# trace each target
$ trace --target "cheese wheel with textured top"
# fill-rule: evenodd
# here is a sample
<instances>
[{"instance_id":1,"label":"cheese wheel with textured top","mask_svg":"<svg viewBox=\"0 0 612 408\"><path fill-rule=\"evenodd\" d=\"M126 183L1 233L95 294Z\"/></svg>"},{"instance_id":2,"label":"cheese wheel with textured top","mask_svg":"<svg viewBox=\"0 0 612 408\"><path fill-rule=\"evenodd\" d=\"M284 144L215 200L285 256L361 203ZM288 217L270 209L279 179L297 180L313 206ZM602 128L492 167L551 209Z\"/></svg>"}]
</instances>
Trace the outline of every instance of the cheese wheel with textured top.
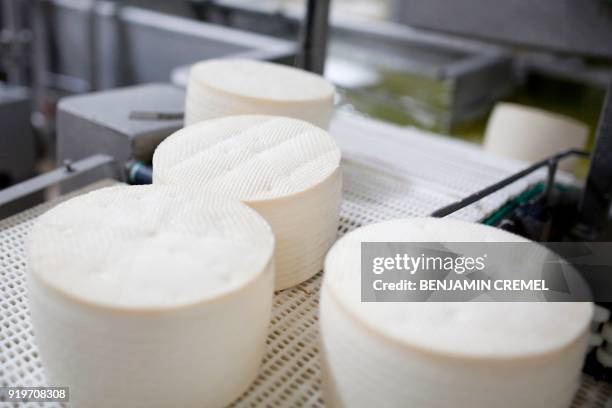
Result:
<instances>
[{"instance_id":1,"label":"cheese wheel with textured top","mask_svg":"<svg viewBox=\"0 0 612 408\"><path fill-rule=\"evenodd\" d=\"M36 221L27 243L29 301L36 340L49 383L70 387L70 400L78 406L97 407L121 406L140 407L223 407L239 397L254 379L262 360L273 295L273 260L274 238L269 226L262 217L242 203L168 186L118 186L99 190L74 198L51 209Z\"/></svg>"},{"instance_id":2,"label":"cheese wheel with textured top","mask_svg":"<svg viewBox=\"0 0 612 408\"><path fill-rule=\"evenodd\" d=\"M335 90L334 86L321 76L292 67L263 61L243 59L212 59L195 64L190 71L185 107L185 125L190 125L200 121L233 115L254 114L285 116L304 120L327 130L333 113Z\"/></svg>"},{"instance_id":3,"label":"cheese wheel with textured top","mask_svg":"<svg viewBox=\"0 0 612 408\"><path fill-rule=\"evenodd\" d=\"M577 387L587 345L588 331L592 310L592 303L474 302L361 302L361 242L527 242L524 238L488 226L447 219L415 218L388 221L360 228L348 234L336 243L327 256L321 298L320 322L321 328L325 403L333 407L409 406L428 407L463 407L467 408L510 407L554 408L569 407Z\"/></svg>"},{"instance_id":4,"label":"cheese wheel with textured top","mask_svg":"<svg viewBox=\"0 0 612 408\"><path fill-rule=\"evenodd\" d=\"M257 211L268 221L276 237L276 289L280 290L303 282L321 270L325 254L335 239L337 230L341 198L340 150L329 133L304 121L281 117L249 115L215 119L186 127L167 138L155 151L153 161L153 184L169 184L208 191L208 194L217 194L241 200Z\"/></svg>"}]
</instances>

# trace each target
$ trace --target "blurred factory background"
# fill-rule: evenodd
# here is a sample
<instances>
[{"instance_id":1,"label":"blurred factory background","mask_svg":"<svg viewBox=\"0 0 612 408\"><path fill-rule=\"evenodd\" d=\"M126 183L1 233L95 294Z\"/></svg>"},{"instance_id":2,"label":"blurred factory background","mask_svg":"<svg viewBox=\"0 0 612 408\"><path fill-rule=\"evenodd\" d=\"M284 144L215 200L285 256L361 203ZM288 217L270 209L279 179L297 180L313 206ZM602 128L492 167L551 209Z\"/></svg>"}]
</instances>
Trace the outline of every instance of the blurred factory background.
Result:
<instances>
[{"instance_id":1,"label":"blurred factory background","mask_svg":"<svg viewBox=\"0 0 612 408\"><path fill-rule=\"evenodd\" d=\"M429 215L437 217L451 216L508 230L536 241L612 241L612 84L612 0L210 0L0 0L0 218L8 227L0 228L0 268L12 290L26 281L13 271L23 267L21 240L35 218L51 204L34 207L52 197L85 187L90 190L109 178L138 185L151 182L151 157L159 142L183 126L185 93L190 67L196 61L224 57L241 57L292 65L324 75L337 86L336 115L329 128L342 150L344 180L340 235L362 225L387 219ZM612 305L607 303L592 330L597 333L585 370L594 378L612 380ZM599 405L574 405L603 408L611 392L606 384ZM42 366L36 362L34 384L43 383ZM596 388L595 382L583 382L582 398ZM574 173L557 173L557 163L570 156L580 156L580 161L563 161L558 168ZM289 394L304 391L302 384L294 383ZM282 363L290 367L294 356ZM318 379L310 385L318 391ZM25 341L33 341L29 330Z\"/></svg>"},{"instance_id":2,"label":"blurred factory background","mask_svg":"<svg viewBox=\"0 0 612 408\"><path fill-rule=\"evenodd\" d=\"M489 115L496 102L508 101L537 107L578 119L589 126L592 140L612 69L612 2L608 0L541 0L536 3L518 0L491 3L485 0L465 0L449 2L441 0L333 0L325 73L339 88L339 108L397 124L412 126L481 144ZM58 101L65 96L152 82L168 82L184 87L189 64L202 59L224 56L244 56L292 64L299 49L300 28L306 2L301 0L179 0L173 1L149 0L103 1L79 0L2 0L0 47L0 189L54 166L58 157L57 135ZM587 167L584 163L576 172L585 175Z\"/></svg>"}]
</instances>

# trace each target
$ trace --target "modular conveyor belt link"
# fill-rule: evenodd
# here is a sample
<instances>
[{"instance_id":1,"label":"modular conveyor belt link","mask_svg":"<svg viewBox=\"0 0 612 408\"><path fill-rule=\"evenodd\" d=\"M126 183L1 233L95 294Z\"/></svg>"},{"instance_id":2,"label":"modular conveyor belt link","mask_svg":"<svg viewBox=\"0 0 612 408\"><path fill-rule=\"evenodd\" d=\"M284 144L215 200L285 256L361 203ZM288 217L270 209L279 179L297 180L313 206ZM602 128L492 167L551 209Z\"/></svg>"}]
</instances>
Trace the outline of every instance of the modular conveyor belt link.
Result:
<instances>
[{"instance_id":1,"label":"modular conveyor belt link","mask_svg":"<svg viewBox=\"0 0 612 408\"><path fill-rule=\"evenodd\" d=\"M321 274L298 286L275 294L272 320L269 330L266 354L259 377L249 391L235 403L235 407L258 406L282 407L295 406L324 407L319 384L320 370L319 361L317 313ZM29 318L25 287L25 270L23 242L37 217L58 202L49 202L16 215L0 222L0 289L4 295L0 300L0 321L4 341L11 344L10 348L0 348L0 359L6 362L0 375L0 386L15 385L40 386L46 383L37 351ZM345 166L346 182L339 234L343 235L358 225L400 215L381 206L380 201L385 199L390 200L404 187L400 181L353 166ZM603 382L596 382L591 376L584 376L572 408L607 408L606 403L612 393L612 387ZM407 192L405 209L412 216L425 215L430 205L422 203L422 194L411 195ZM388 189L386 193L375 188L385 184ZM468 215L462 215L461 218L476 221ZM109 183L90 186L98 189ZM59 407L32 403L32 406ZM278 378L286 378L282 384L278 384ZM375 208L370 207L372 203L378 203Z\"/></svg>"},{"instance_id":2,"label":"modular conveyor belt link","mask_svg":"<svg viewBox=\"0 0 612 408\"><path fill-rule=\"evenodd\" d=\"M343 199L339 229L339 237L359 226L389 219L424 216L520 170L523 164L490 156L474 146L434 137L418 130L401 128L359 117L347 116L334 121L332 128L345 157L343 164L344 178ZM233 406L266 406L275 407L298 406L323 407L324 402L321 395L317 315L321 273L298 286L278 292L275 297L265 356L259 376L250 389ZM3 342L10 343L10 347L0 347L0 359L5 362L0 373L0 386L16 385L39 386L46 384L30 323L25 284L24 240L37 217L57 202L48 202L0 221L0 310L0 333ZM449 216L477 223L509 199L543 178L537 171ZM612 394L612 386L585 374L572 408L605 408Z\"/></svg>"}]
</instances>

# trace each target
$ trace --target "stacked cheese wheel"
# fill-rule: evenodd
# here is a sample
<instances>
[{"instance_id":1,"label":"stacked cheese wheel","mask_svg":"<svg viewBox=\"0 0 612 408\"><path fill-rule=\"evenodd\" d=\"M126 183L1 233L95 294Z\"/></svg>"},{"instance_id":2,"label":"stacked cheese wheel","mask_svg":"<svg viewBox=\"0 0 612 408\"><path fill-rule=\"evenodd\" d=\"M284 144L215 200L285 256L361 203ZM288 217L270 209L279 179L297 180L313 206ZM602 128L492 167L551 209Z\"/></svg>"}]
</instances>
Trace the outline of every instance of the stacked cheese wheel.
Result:
<instances>
[{"instance_id":1,"label":"stacked cheese wheel","mask_svg":"<svg viewBox=\"0 0 612 408\"><path fill-rule=\"evenodd\" d=\"M496 408L513 407L553 408L569 407L577 387L586 347L592 304L584 303L360 303L360 242L518 242L525 240L510 233L481 225L440 219L421 218L406 220L395 220L367 226L350 233L337 242L326 257L320 316L324 378L324 397L327 405L334 407L358 407L387 406Z\"/></svg>"},{"instance_id":2,"label":"stacked cheese wheel","mask_svg":"<svg viewBox=\"0 0 612 408\"><path fill-rule=\"evenodd\" d=\"M205 120L233 115L250 114L276 115L296 118L304 120L327 130L332 115L335 91L333 85L320 76L287 66L259 61L239 59L220 59L203 61L194 65L190 73L185 108L185 125L189 125Z\"/></svg>"},{"instance_id":3,"label":"stacked cheese wheel","mask_svg":"<svg viewBox=\"0 0 612 408\"><path fill-rule=\"evenodd\" d=\"M335 239L337 229L341 197L340 151L331 136L325 131L304 121L290 118L246 115L223 118L199 123L182 129L171 136L158 146L153 159L153 184L171 184L193 189L205 190L210 195L221 195L241 200L261 214L271 226L276 238L276 289L280 290L302 282L317 273L321 268L325 254Z\"/></svg>"},{"instance_id":4,"label":"stacked cheese wheel","mask_svg":"<svg viewBox=\"0 0 612 408\"><path fill-rule=\"evenodd\" d=\"M35 335L49 383L70 387L70 399L76 406L91 407L222 407L239 397L256 376L263 354L273 295L273 236L266 222L254 211L241 203L162 186L130 187L123 186L99 190L61 204L42 216L32 230L27 247L29 264L29 298Z\"/></svg>"}]
</instances>

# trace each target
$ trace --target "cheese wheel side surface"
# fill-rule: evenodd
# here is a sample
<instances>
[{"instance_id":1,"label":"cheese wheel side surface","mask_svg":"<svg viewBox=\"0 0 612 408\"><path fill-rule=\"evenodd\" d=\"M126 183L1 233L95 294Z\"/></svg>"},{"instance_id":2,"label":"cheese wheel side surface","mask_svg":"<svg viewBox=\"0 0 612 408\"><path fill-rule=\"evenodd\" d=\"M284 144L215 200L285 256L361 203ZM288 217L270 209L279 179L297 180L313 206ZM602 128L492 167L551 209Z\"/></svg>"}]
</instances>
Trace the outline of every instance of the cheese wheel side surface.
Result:
<instances>
[{"instance_id":1,"label":"cheese wheel side surface","mask_svg":"<svg viewBox=\"0 0 612 408\"><path fill-rule=\"evenodd\" d=\"M538 161L564 150L573 148L578 149L585 149L588 139L589 127L583 123L570 117L532 107L506 102L496 104L487 126L483 148L488 151L499 155L530 162ZM558 163L561 170L572 171L576 166L577 158L569 158Z\"/></svg>"},{"instance_id":2,"label":"cheese wheel side surface","mask_svg":"<svg viewBox=\"0 0 612 408\"><path fill-rule=\"evenodd\" d=\"M578 378L584 357L592 305L588 303L363 303L360 299L360 242L524 242L524 238L485 226L450 220L420 218L384 222L363 227L348 234L335 244L326 257L320 316L325 399L332 406L368 406L376 401L390 406L407 405L439 407L447 406L474 407L489 406L568 407L578 384Z\"/></svg>"},{"instance_id":3,"label":"cheese wheel side surface","mask_svg":"<svg viewBox=\"0 0 612 408\"><path fill-rule=\"evenodd\" d=\"M71 402L82 407L129 406L133 407L200 406L222 407L230 403L246 390L255 377L262 359L271 311L274 281L273 236L268 225L257 213L241 203L215 197L208 198L187 190L166 186L123 186L99 190L71 200L42 215L28 240L28 296L35 337L49 383L70 387Z\"/></svg>"},{"instance_id":4,"label":"cheese wheel side surface","mask_svg":"<svg viewBox=\"0 0 612 408\"><path fill-rule=\"evenodd\" d=\"M588 334L582 334L575 341L559 352L537 358L497 360L473 359L438 354L406 346L373 330L350 314L329 295L327 288L323 288L321 294L320 316L322 387L324 401L327 407L361 407L382 406L387 407L410 406L444 408L451 406L460 408L487 407L565 408L569 407L579 386L579 377L588 341Z\"/></svg>"},{"instance_id":5,"label":"cheese wheel side surface","mask_svg":"<svg viewBox=\"0 0 612 408\"><path fill-rule=\"evenodd\" d=\"M192 68L190 74L190 80L198 85L236 96L249 97L256 101L264 100L281 102L290 101L297 102L307 100L328 99L334 92L334 86L328 81L319 75L293 67L264 61L241 59L210 59L195 64Z\"/></svg>"},{"instance_id":6,"label":"cheese wheel side surface","mask_svg":"<svg viewBox=\"0 0 612 408\"><path fill-rule=\"evenodd\" d=\"M195 188L241 200L254 209L268 221L276 237L276 290L284 289L306 280L321 269L324 255L335 239L341 201L342 181L339 149L328 133L304 121L288 118L252 115L211 120L187 127L170 136L156 150L153 160L153 182L157 184L172 184Z\"/></svg>"},{"instance_id":7,"label":"cheese wheel side surface","mask_svg":"<svg viewBox=\"0 0 612 408\"><path fill-rule=\"evenodd\" d=\"M235 115L254 114L264 114L290 117L305 120L326 130L333 114L335 89L331 83L322 77L296 68L268 62L242 59L212 59L195 64L190 71L185 106L185 124L188 126L203 120Z\"/></svg>"},{"instance_id":8,"label":"cheese wheel side surface","mask_svg":"<svg viewBox=\"0 0 612 408\"><path fill-rule=\"evenodd\" d=\"M192 87L187 92L185 103L185 114L184 125L188 126L207 120L239 115L267 115L288 117L303 120L323 129L328 129L334 114L334 100L333 96L329 100L295 103L264 102L260 101L256 103L245 100L239 100L211 89L203 89L197 90Z\"/></svg>"}]
</instances>

